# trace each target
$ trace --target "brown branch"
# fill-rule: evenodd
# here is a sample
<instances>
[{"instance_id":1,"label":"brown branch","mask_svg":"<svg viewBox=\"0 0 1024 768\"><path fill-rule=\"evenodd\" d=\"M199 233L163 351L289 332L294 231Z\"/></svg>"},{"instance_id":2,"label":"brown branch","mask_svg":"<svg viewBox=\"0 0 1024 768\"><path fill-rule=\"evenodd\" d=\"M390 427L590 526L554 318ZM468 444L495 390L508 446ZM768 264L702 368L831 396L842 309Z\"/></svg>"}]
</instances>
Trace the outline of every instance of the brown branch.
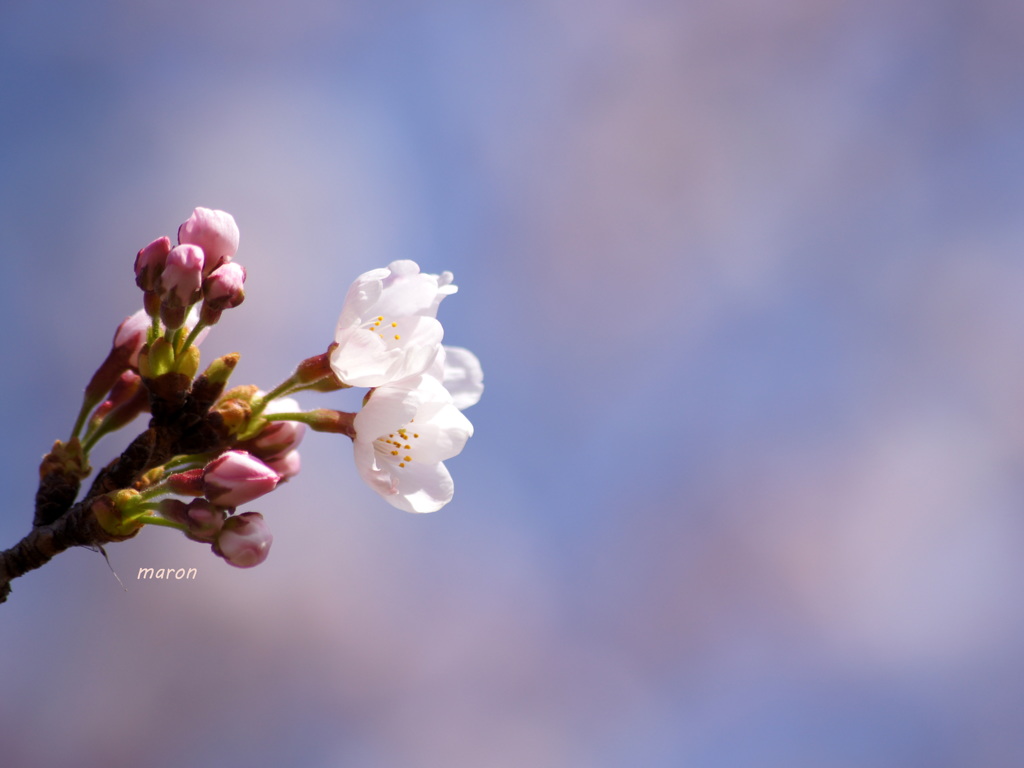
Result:
<instances>
[{"instance_id":1,"label":"brown branch","mask_svg":"<svg viewBox=\"0 0 1024 768\"><path fill-rule=\"evenodd\" d=\"M150 392L152 417L149 428L135 438L125 451L99 472L85 498L77 503L72 503L77 492L79 464L67 470L66 447L59 444L44 458L33 527L29 534L14 546L0 553L0 603L5 601L11 590L10 581L45 564L58 554L74 546L92 547L129 538L133 535L113 535L100 525L94 510L96 500L114 491L134 486L148 470L161 465L177 455L218 451L228 447L231 441L219 413L209 410L223 390L223 383L214 383L201 376L193 382L177 373L144 382Z\"/></svg>"},{"instance_id":2,"label":"brown branch","mask_svg":"<svg viewBox=\"0 0 1024 768\"><path fill-rule=\"evenodd\" d=\"M111 535L100 526L93 511L91 499L73 505L70 510L57 520L47 525L34 527L29 534L13 547L0 553L0 603L5 601L11 590L10 581L45 564L56 555L74 546L94 546L130 538Z\"/></svg>"}]
</instances>

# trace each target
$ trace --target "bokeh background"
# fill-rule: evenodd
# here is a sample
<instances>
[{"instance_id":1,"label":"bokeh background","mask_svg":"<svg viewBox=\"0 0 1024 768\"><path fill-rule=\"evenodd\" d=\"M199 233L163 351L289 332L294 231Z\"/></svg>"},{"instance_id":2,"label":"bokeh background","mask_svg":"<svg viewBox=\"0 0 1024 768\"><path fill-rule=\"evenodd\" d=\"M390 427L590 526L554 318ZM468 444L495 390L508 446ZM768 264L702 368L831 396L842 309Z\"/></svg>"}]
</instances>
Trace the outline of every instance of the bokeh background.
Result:
<instances>
[{"instance_id":1,"label":"bokeh background","mask_svg":"<svg viewBox=\"0 0 1024 768\"><path fill-rule=\"evenodd\" d=\"M250 571L234 569L172 531L153 529L108 550L123 589L99 554L79 549L20 579L0 613L0 763L11 768L354 767L358 768L1019 766L1024 763L1024 148L1024 6L1010 0L677 0L518 0L514 2L13 2L0 2L0 283L3 547L28 532L39 457L69 431L85 381L105 354L115 325L140 305L131 270L135 251L158 235L171 235L197 204L231 211L242 229L238 260L248 268L247 298L204 342L205 356L242 351L236 382L272 386L329 342L347 284L359 273L404 257L455 274L460 291L441 307L447 342L472 348L485 365L486 395L470 410L477 433L451 467L456 499L432 516L401 514L360 483L346 439L313 434L303 444L304 473L258 504L277 536L268 562ZM137 582L138 567L197 567L194 582ZM303 397L305 407L356 408L355 395ZM103 443L96 464L116 454L131 434Z\"/></svg>"}]
</instances>

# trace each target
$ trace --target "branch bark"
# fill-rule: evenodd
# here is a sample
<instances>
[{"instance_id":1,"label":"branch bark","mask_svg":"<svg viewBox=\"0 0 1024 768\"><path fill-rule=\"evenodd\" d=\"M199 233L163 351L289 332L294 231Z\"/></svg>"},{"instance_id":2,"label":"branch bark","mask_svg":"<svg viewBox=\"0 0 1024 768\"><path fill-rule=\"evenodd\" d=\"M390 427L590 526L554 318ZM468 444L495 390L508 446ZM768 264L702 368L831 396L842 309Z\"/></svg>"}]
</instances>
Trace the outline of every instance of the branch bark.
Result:
<instances>
[{"instance_id":1,"label":"branch bark","mask_svg":"<svg viewBox=\"0 0 1024 768\"><path fill-rule=\"evenodd\" d=\"M152 417L149 428L135 438L125 451L99 472L84 499L74 504L79 480L75 473L53 469L57 448L43 460L33 527L25 537L12 547L0 553L0 603L4 602L11 591L10 582L15 578L44 565L58 554L74 546L96 546L132 537L112 535L101 527L93 510L94 502L108 493L137 485L144 473L165 463L176 455L218 451L230 447L230 437L218 412L209 410L223 391L223 383L214 383L202 376L193 381L179 374L167 374L156 379L144 381L149 391Z\"/></svg>"}]
</instances>

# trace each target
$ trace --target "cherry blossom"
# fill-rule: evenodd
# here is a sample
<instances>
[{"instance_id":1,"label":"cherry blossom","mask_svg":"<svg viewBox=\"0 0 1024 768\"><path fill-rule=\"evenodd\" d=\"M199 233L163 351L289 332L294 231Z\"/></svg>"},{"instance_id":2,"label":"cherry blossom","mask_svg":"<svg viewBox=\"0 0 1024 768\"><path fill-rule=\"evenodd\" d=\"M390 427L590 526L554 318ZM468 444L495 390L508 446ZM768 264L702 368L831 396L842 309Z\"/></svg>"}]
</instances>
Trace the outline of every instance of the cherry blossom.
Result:
<instances>
[{"instance_id":1,"label":"cherry blossom","mask_svg":"<svg viewBox=\"0 0 1024 768\"><path fill-rule=\"evenodd\" d=\"M355 418L354 455L357 469L364 480L393 506L409 512L430 512L438 510L451 500L454 490L453 481L443 461L459 454L473 431L473 426L454 404L451 395L435 377L425 374L410 377L376 388Z\"/></svg>"},{"instance_id":2,"label":"cherry blossom","mask_svg":"<svg viewBox=\"0 0 1024 768\"><path fill-rule=\"evenodd\" d=\"M331 351L330 364L336 376L349 386L376 387L422 373L435 359L443 337L443 328L436 318L437 309L444 297L457 291L450 271L437 275L421 273L417 263L399 259L385 268L372 270L361 275L350 287L339 319L335 336L336 347Z\"/></svg>"}]
</instances>

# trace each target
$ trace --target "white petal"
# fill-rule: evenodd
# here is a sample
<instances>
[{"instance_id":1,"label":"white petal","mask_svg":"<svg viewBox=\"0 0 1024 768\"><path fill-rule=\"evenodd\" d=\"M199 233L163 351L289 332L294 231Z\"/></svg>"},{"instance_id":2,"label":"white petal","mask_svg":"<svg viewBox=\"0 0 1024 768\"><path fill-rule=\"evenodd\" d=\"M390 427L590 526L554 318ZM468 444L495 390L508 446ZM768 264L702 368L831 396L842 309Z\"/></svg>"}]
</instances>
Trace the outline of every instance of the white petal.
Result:
<instances>
[{"instance_id":1,"label":"white petal","mask_svg":"<svg viewBox=\"0 0 1024 768\"><path fill-rule=\"evenodd\" d=\"M478 402L483 392L483 371L479 360L473 353L466 349L458 347L444 346L445 355L443 363L443 384L451 394L456 407L463 410Z\"/></svg>"},{"instance_id":2,"label":"white petal","mask_svg":"<svg viewBox=\"0 0 1024 768\"><path fill-rule=\"evenodd\" d=\"M365 273L355 280L347 292L338 324L338 331L360 325L364 322L364 318L369 316L368 311L379 299L382 289L382 280L390 274L388 270L383 268L378 268Z\"/></svg>"},{"instance_id":3,"label":"white petal","mask_svg":"<svg viewBox=\"0 0 1024 768\"><path fill-rule=\"evenodd\" d=\"M416 463L429 463L446 460L460 453L473 432L473 426L465 416L453 404L446 404L429 421L423 422L418 416L415 422L408 427L408 434L420 436L411 438L411 444Z\"/></svg>"},{"instance_id":4,"label":"white petal","mask_svg":"<svg viewBox=\"0 0 1024 768\"><path fill-rule=\"evenodd\" d=\"M436 511L445 505L452 499L454 492L454 485L449 472L443 463L438 462L434 464L415 463L395 472L392 477L397 481L397 494L385 496L386 500L394 506L407 512L424 513Z\"/></svg>"},{"instance_id":5,"label":"white petal","mask_svg":"<svg viewBox=\"0 0 1024 768\"><path fill-rule=\"evenodd\" d=\"M273 400L266 404L263 413L267 414L290 413L302 412L302 407L295 398L285 397ZM259 389L256 396L263 397L266 393Z\"/></svg>"},{"instance_id":6,"label":"white petal","mask_svg":"<svg viewBox=\"0 0 1024 768\"><path fill-rule=\"evenodd\" d=\"M417 391L389 385L375 389L367 402L355 416L354 425L356 432L356 441L372 444L375 439L389 434L409 423L415 416L422 402L422 395Z\"/></svg>"},{"instance_id":7,"label":"white petal","mask_svg":"<svg viewBox=\"0 0 1024 768\"><path fill-rule=\"evenodd\" d=\"M345 331L340 331L336 339L339 345L331 352L330 361L332 369L342 382L356 387L372 387L392 380L404 357L402 348L389 348L378 334L358 327Z\"/></svg>"},{"instance_id":8,"label":"white petal","mask_svg":"<svg viewBox=\"0 0 1024 768\"><path fill-rule=\"evenodd\" d=\"M390 497L397 493L397 485L393 482L387 467L383 466L377 462L372 441L366 442L354 441L354 458L357 470L365 482L375 491L390 501Z\"/></svg>"}]
</instances>

